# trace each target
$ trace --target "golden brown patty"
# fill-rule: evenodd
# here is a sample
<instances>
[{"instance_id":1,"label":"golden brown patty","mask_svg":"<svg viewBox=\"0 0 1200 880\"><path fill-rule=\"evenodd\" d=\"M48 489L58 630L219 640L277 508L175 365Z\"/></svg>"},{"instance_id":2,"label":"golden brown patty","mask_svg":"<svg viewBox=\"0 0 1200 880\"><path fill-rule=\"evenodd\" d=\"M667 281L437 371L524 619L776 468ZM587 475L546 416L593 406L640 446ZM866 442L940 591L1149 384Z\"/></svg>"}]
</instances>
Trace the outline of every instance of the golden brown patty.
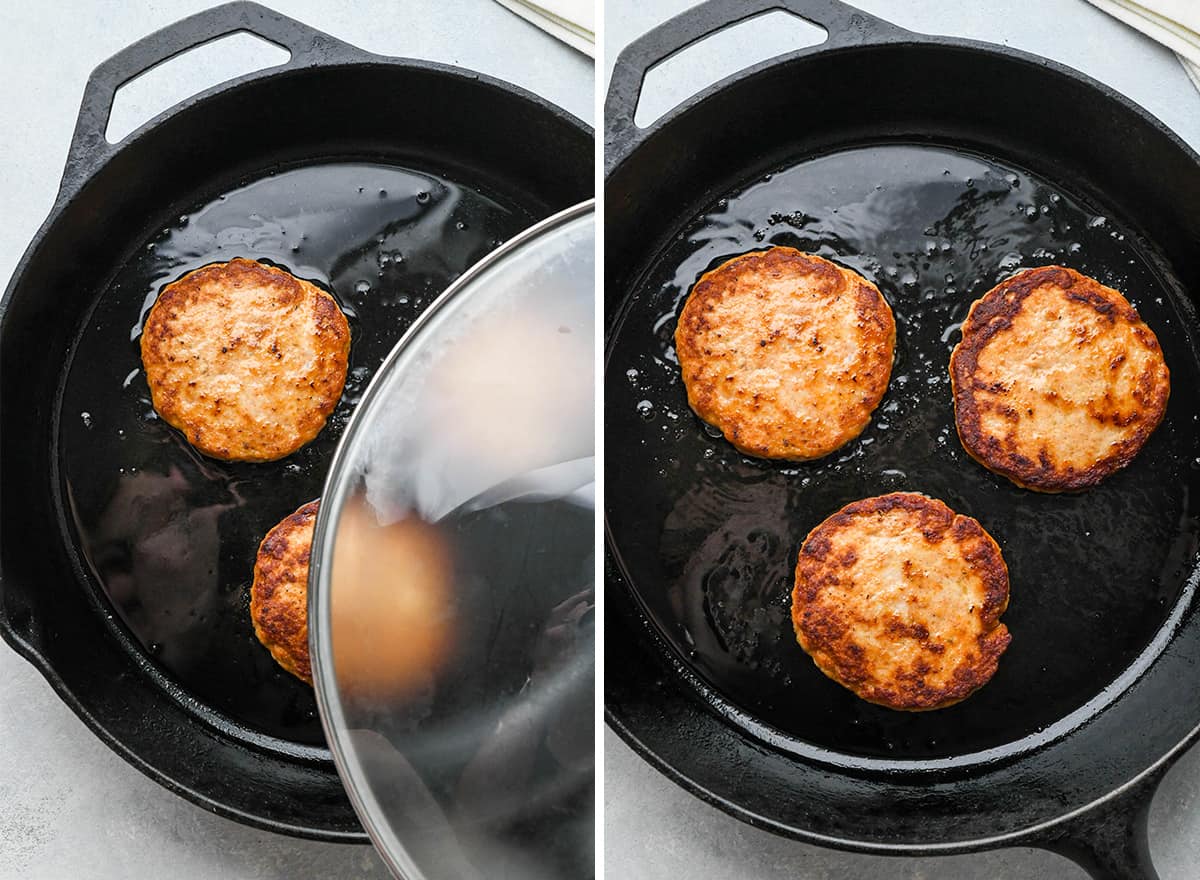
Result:
<instances>
[{"instance_id":1,"label":"golden brown patty","mask_svg":"<svg viewBox=\"0 0 1200 880\"><path fill-rule=\"evenodd\" d=\"M1022 487L1045 492L1081 490L1093 486L1134 459L1164 416L1170 389L1169 373L1156 337L1122 294L1068 268L1051 266L1023 271L998 285L973 304L950 362L957 428L963 446L974 459Z\"/></svg>"},{"instance_id":2,"label":"golden brown patty","mask_svg":"<svg viewBox=\"0 0 1200 880\"><path fill-rule=\"evenodd\" d=\"M228 263L205 266L166 286L148 315L141 339L142 358L155 409L167 423L184 432L189 442L206 455L225 460L272 461L296 451L319 433L340 398L346 378L350 340L348 322L330 295L282 270L249 260L235 259Z\"/></svg>"},{"instance_id":3,"label":"golden brown patty","mask_svg":"<svg viewBox=\"0 0 1200 880\"><path fill-rule=\"evenodd\" d=\"M282 667L308 683L312 683L307 624L307 586L312 538L319 502L311 501L273 527L260 544L254 569L250 609L255 632L258 638Z\"/></svg>"},{"instance_id":4,"label":"golden brown patty","mask_svg":"<svg viewBox=\"0 0 1200 880\"><path fill-rule=\"evenodd\" d=\"M819 459L862 433L886 389L894 359L895 325L891 309L875 286L857 274L821 258L786 247L741 255L704 274L692 289L677 326L675 342L690 405L701 418L720 429L735 447L752 456L797 460Z\"/></svg>"},{"instance_id":5,"label":"golden brown patty","mask_svg":"<svg viewBox=\"0 0 1200 880\"><path fill-rule=\"evenodd\" d=\"M808 535L799 554L792 600L792 617L797 640L821 671L865 700L895 709L917 711L943 708L964 699L991 679L1011 637L999 618L1008 605L1009 587L1007 569L996 543L975 519L956 514L940 501L916 493L895 493L850 503L824 521Z\"/></svg>"}]
</instances>

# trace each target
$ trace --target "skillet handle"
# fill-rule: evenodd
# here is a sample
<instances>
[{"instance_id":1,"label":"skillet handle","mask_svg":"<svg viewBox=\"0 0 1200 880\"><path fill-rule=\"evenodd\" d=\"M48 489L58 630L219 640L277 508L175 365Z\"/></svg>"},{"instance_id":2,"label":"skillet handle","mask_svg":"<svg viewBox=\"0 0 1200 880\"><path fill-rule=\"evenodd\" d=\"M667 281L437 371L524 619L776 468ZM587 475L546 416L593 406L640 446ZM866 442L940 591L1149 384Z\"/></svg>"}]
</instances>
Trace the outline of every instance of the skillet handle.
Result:
<instances>
[{"instance_id":1,"label":"skillet handle","mask_svg":"<svg viewBox=\"0 0 1200 880\"><path fill-rule=\"evenodd\" d=\"M605 104L606 133L605 146L606 173L620 164L642 140L645 131L635 124L634 117L646 75L652 68L691 45L730 26L773 10L787 11L824 28L829 35L823 43L797 52L817 52L856 44L885 42L913 37L912 33L836 0L707 0L645 33L622 50L615 63ZM757 65L725 79L722 84L739 79L761 66Z\"/></svg>"},{"instance_id":2,"label":"skillet handle","mask_svg":"<svg viewBox=\"0 0 1200 880\"><path fill-rule=\"evenodd\" d=\"M75 192L117 149L105 136L115 94L122 85L173 57L224 36L240 32L248 32L288 50L292 55L286 63L233 80L240 83L278 70L363 59L368 53L249 0L236 0L195 14L140 39L97 66L86 84L60 188L60 199Z\"/></svg>"},{"instance_id":3,"label":"skillet handle","mask_svg":"<svg viewBox=\"0 0 1200 880\"><path fill-rule=\"evenodd\" d=\"M1084 868L1094 880L1160 880L1149 849L1148 826L1149 811L1155 791L1172 762L1168 761L1128 788L1116 794L1106 803L1046 832L1033 842L1039 847L1053 851L1070 859Z\"/></svg>"}]
</instances>

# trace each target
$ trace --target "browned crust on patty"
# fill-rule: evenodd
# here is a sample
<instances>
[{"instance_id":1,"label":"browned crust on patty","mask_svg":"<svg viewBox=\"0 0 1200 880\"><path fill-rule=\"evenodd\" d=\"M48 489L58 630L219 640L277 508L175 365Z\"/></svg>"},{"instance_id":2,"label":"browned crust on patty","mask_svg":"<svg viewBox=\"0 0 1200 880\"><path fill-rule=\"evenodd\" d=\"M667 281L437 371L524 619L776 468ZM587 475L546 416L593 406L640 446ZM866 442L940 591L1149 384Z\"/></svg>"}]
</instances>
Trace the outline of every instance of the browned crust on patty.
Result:
<instances>
[{"instance_id":1,"label":"browned crust on patty","mask_svg":"<svg viewBox=\"0 0 1200 880\"><path fill-rule=\"evenodd\" d=\"M998 545L974 518L956 514L942 502L916 493L894 493L853 502L833 514L809 533L799 554L792 597L792 620L798 642L825 674L869 702L900 710L921 711L943 708L963 700L991 679L1012 637L999 618L1009 604L1009 576Z\"/></svg>"},{"instance_id":2,"label":"browned crust on patty","mask_svg":"<svg viewBox=\"0 0 1200 880\"><path fill-rule=\"evenodd\" d=\"M891 309L876 287L858 274L822 258L787 247L774 247L732 258L701 276L692 289L677 324L675 344L690 407L705 421L720 429L728 441L745 454L774 459L807 460L823 457L851 441L864 430L886 390L894 358L895 324Z\"/></svg>"},{"instance_id":3,"label":"browned crust on patty","mask_svg":"<svg viewBox=\"0 0 1200 880\"><path fill-rule=\"evenodd\" d=\"M312 680L307 623L307 587L312 539L319 501L313 501L304 505L269 531L259 546L251 591L250 612L256 636L285 670L310 684Z\"/></svg>"},{"instance_id":4,"label":"browned crust on patty","mask_svg":"<svg viewBox=\"0 0 1200 880\"><path fill-rule=\"evenodd\" d=\"M1045 492L1079 491L1093 486L1131 462L1164 418L1170 391L1170 376L1157 339L1123 295L1074 270L1056 265L1023 271L1002 282L973 304L950 362L956 424L962 445L977 462L1024 488ZM1042 334L1028 335L1029 343L1022 345L1018 323L1045 316ZM991 351L1004 351L1006 346L1014 349L1003 366L981 364ZM1067 329L1076 337L1070 351L1058 351L1053 338ZM1053 361L1033 370L1021 359L1040 356ZM1062 371L1063 379L1041 389L1034 385L1050 383L1056 369Z\"/></svg>"},{"instance_id":5,"label":"browned crust on patty","mask_svg":"<svg viewBox=\"0 0 1200 880\"><path fill-rule=\"evenodd\" d=\"M346 379L351 334L345 317L331 295L283 270L241 258L197 269L165 287L150 311L141 336L141 353L154 408L167 423L184 433L190 444L206 455L222 460L271 461L287 456L315 438L338 403Z\"/></svg>"}]
</instances>

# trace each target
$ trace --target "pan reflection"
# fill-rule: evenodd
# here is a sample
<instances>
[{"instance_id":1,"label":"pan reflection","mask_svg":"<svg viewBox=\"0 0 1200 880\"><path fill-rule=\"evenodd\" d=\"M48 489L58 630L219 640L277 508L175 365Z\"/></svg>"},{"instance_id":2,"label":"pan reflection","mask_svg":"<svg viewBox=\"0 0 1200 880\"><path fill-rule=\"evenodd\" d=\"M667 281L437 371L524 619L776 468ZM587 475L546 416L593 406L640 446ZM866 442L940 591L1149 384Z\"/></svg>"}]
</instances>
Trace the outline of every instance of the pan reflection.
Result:
<instances>
[{"instance_id":1,"label":"pan reflection","mask_svg":"<svg viewBox=\"0 0 1200 880\"><path fill-rule=\"evenodd\" d=\"M121 616L151 652L173 668L189 669L201 665L210 647L209 618L214 617L228 604L218 589L219 521L223 513L238 506L237 500L200 506L192 504L192 486L184 473L173 465L163 474L146 471L124 475L95 526L86 535L88 556Z\"/></svg>"}]
</instances>

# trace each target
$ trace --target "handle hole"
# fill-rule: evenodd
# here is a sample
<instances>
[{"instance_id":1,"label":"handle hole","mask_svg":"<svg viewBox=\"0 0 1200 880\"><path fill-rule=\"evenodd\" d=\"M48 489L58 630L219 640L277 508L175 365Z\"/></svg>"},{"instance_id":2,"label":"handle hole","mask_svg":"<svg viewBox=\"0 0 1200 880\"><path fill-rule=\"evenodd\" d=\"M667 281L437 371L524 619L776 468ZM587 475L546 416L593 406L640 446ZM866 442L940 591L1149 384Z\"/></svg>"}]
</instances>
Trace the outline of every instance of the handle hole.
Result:
<instances>
[{"instance_id":1,"label":"handle hole","mask_svg":"<svg viewBox=\"0 0 1200 880\"><path fill-rule=\"evenodd\" d=\"M193 95L224 82L259 70L284 64L290 59L291 53L279 45L246 32L238 32L214 40L170 58L120 86L114 96L105 135L109 142L115 144L158 114Z\"/></svg>"},{"instance_id":2,"label":"handle hole","mask_svg":"<svg viewBox=\"0 0 1200 880\"><path fill-rule=\"evenodd\" d=\"M780 55L823 43L829 35L825 29L789 12L774 10L741 21L688 46L654 66L646 74L634 117L635 125L646 127L694 94L739 71Z\"/></svg>"}]
</instances>

